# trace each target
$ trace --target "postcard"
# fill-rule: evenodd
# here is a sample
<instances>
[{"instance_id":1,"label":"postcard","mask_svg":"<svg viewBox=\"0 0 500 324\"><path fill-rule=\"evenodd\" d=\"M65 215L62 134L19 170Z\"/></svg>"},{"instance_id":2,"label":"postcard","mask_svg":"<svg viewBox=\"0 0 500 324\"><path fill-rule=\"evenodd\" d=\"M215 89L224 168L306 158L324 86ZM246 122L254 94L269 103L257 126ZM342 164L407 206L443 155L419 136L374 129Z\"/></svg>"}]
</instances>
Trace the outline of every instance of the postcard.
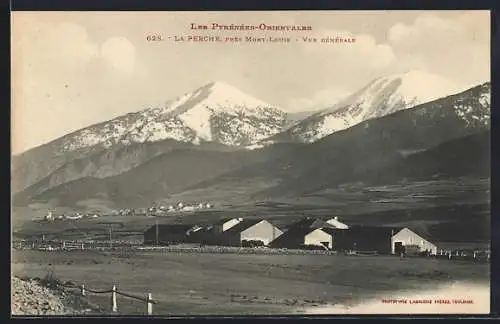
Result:
<instances>
[{"instance_id":1,"label":"postcard","mask_svg":"<svg viewBox=\"0 0 500 324\"><path fill-rule=\"evenodd\" d=\"M57 315L232 316L237 315L490 314L490 11L326 11L158 11L154 12L12 11L11 201L12 205L11 315Z\"/></svg>"}]
</instances>

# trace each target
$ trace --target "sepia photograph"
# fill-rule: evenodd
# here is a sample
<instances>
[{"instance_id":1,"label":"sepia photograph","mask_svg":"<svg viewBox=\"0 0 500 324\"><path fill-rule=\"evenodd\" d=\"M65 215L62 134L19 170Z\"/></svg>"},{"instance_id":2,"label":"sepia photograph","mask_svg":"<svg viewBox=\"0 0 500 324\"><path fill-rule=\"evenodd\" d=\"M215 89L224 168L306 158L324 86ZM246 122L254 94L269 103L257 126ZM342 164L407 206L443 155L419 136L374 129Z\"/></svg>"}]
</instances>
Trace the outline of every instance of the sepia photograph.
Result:
<instances>
[{"instance_id":1,"label":"sepia photograph","mask_svg":"<svg viewBox=\"0 0 500 324\"><path fill-rule=\"evenodd\" d=\"M316 11L12 11L11 23L11 316L267 316L457 314L490 314L491 209L490 184L490 37L490 10L416 10Z\"/></svg>"}]
</instances>

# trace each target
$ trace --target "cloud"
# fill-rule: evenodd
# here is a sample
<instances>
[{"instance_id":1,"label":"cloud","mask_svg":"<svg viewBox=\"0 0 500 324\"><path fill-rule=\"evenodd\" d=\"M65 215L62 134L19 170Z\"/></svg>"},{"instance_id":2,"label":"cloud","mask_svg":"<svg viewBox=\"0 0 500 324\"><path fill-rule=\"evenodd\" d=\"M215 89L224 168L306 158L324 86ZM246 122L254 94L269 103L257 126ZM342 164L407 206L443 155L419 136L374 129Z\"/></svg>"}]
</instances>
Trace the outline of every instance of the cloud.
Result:
<instances>
[{"instance_id":1,"label":"cloud","mask_svg":"<svg viewBox=\"0 0 500 324\"><path fill-rule=\"evenodd\" d=\"M296 112L313 110L322 109L332 106L340 100L346 97L350 94L350 91L343 89L339 87L334 87L317 92L309 96L301 98L294 98L290 100L288 105L287 110L291 112Z\"/></svg>"},{"instance_id":2,"label":"cloud","mask_svg":"<svg viewBox=\"0 0 500 324\"><path fill-rule=\"evenodd\" d=\"M376 39L372 36L367 34L354 34L346 31L338 30L327 30L323 29L316 32L312 35L318 39L327 38L333 39L337 38L350 39L354 39L354 42L334 43L316 43L306 44L305 48L309 51L320 51L332 57L332 59L336 59L342 62L342 64L363 67L381 68L389 65L395 61L396 57L390 45L386 44L377 43Z\"/></svg>"},{"instance_id":3,"label":"cloud","mask_svg":"<svg viewBox=\"0 0 500 324\"><path fill-rule=\"evenodd\" d=\"M123 37L113 37L106 40L101 46L101 54L102 58L106 60L110 65L117 69L122 70L128 73L132 73L134 69L135 65L135 48L132 43Z\"/></svg>"},{"instance_id":4,"label":"cloud","mask_svg":"<svg viewBox=\"0 0 500 324\"><path fill-rule=\"evenodd\" d=\"M398 65L405 68L425 68L472 86L489 80L490 60L490 20L488 11L469 11L454 16L442 17L432 13L425 13L416 18L412 24L396 24L389 29L387 35L389 43L398 57Z\"/></svg>"},{"instance_id":5,"label":"cloud","mask_svg":"<svg viewBox=\"0 0 500 324\"><path fill-rule=\"evenodd\" d=\"M17 130L14 134L13 152L22 151L28 148L48 141L80 127L114 116L120 108L127 112L134 109L129 106L142 107L135 98L127 99L116 94L125 91L131 92L141 80L137 75L137 60L135 47L126 37L109 37L100 42L90 37L86 29L78 24L70 22L51 22L43 21L28 13L16 15L13 20L12 54L13 85L14 91L13 124ZM64 123L60 123L60 116L64 116ZM109 106L114 109L106 110Z\"/></svg>"}]
</instances>

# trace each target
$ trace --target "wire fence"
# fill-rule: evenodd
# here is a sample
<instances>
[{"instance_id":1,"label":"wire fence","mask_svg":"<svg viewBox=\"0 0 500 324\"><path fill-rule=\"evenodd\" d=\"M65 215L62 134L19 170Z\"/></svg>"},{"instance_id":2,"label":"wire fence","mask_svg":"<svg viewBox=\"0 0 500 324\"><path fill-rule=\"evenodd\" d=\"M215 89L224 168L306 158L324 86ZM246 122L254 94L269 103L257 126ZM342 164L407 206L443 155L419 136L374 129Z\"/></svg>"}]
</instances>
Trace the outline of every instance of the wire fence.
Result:
<instances>
[{"instance_id":1,"label":"wire fence","mask_svg":"<svg viewBox=\"0 0 500 324\"><path fill-rule=\"evenodd\" d=\"M113 285L111 289L103 290L97 290L91 289L87 287L83 284L79 286L72 283L58 283L59 287L74 289L79 289L81 296L87 296L87 293L98 294L111 294L111 311L114 313L118 313L117 295L119 295L136 300L141 301L145 303L145 315L153 315L153 304L157 304L158 302L152 299L152 293L147 293L145 297L135 295L121 291L117 289L116 285Z\"/></svg>"},{"instance_id":2,"label":"wire fence","mask_svg":"<svg viewBox=\"0 0 500 324\"><path fill-rule=\"evenodd\" d=\"M119 251L122 253L134 253L138 251L160 251L164 253L217 253L254 254L319 255L335 255L339 254L354 255L386 255L377 253L369 253L366 251L347 251L325 250L292 249L272 248L254 248L227 246L205 245L201 246L197 244L156 246L144 245L143 241L77 241L61 240L43 241L20 240L12 242L13 249L28 250L61 251L82 251L86 250L107 251ZM454 261L469 261L481 263L491 261L491 253L490 249L476 249L472 250L450 249L439 249L435 255L427 256L408 256L411 257L422 257L453 260Z\"/></svg>"}]
</instances>

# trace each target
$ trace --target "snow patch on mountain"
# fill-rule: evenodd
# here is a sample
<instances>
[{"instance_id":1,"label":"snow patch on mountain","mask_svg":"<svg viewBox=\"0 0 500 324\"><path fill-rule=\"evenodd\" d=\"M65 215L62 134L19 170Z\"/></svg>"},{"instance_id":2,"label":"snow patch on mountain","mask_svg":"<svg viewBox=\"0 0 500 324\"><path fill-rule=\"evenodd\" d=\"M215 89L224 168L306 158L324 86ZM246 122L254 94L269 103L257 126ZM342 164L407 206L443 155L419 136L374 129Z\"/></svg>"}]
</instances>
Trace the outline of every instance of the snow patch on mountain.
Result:
<instances>
[{"instance_id":1,"label":"snow patch on mountain","mask_svg":"<svg viewBox=\"0 0 500 324\"><path fill-rule=\"evenodd\" d=\"M465 87L457 85L442 77L425 72L413 70L404 73L375 79L362 89L331 107L320 112L296 124L287 131L294 137L305 142L312 142L338 131L343 130L369 119L377 118L430 101L463 91Z\"/></svg>"},{"instance_id":2,"label":"snow patch on mountain","mask_svg":"<svg viewBox=\"0 0 500 324\"><path fill-rule=\"evenodd\" d=\"M119 143L127 145L131 143L139 143L169 139L197 144L214 141L226 145L248 145L280 132L286 124L287 114L279 108L248 95L224 82L213 82L183 95L169 102L164 108L152 108L118 117L110 121L91 126L64 137L62 150L72 150L99 145L106 147Z\"/></svg>"},{"instance_id":3,"label":"snow patch on mountain","mask_svg":"<svg viewBox=\"0 0 500 324\"><path fill-rule=\"evenodd\" d=\"M457 115L465 122L467 126L489 126L491 113L490 114L491 85L488 83L481 86L479 94L477 98L471 97L461 97L454 103L453 107Z\"/></svg>"}]
</instances>

